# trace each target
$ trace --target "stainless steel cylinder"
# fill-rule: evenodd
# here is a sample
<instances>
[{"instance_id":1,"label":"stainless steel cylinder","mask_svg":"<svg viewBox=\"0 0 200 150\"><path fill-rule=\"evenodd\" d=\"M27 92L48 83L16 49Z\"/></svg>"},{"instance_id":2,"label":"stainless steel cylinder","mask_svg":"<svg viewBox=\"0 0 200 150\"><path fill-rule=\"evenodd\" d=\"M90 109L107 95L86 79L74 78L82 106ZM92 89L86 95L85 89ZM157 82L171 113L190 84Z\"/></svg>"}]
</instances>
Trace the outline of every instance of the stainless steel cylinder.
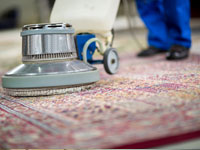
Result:
<instances>
[{"instance_id":1,"label":"stainless steel cylinder","mask_svg":"<svg viewBox=\"0 0 200 150\"><path fill-rule=\"evenodd\" d=\"M23 61L36 61L43 60L62 59L77 58L77 54L74 39L74 35L73 37L74 31L70 24L56 23L58 24L38 24L28 25L24 26L22 32L21 31L22 41L22 51Z\"/></svg>"}]
</instances>

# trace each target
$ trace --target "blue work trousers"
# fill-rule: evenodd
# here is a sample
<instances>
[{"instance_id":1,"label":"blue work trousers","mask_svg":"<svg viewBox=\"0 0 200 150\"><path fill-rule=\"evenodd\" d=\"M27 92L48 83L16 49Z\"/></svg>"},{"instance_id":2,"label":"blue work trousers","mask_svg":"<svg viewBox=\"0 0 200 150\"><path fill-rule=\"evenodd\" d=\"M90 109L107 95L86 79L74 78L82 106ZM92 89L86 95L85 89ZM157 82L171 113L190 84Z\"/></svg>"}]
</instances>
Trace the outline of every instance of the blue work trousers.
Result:
<instances>
[{"instance_id":1,"label":"blue work trousers","mask_svg":"<svg viewBox=\"0 0 200 150\"><path fill-rule=\"evenodd\" d=\"M142 19L148 30L148 42L149 46L154 46L158 48L160 48L164 50L168 50L172 45L181 45L186 47L189 48L191 47L191 38L190 17L190 0L136 0L136 1L138 12Z\"/></svg>"}]
</instances>

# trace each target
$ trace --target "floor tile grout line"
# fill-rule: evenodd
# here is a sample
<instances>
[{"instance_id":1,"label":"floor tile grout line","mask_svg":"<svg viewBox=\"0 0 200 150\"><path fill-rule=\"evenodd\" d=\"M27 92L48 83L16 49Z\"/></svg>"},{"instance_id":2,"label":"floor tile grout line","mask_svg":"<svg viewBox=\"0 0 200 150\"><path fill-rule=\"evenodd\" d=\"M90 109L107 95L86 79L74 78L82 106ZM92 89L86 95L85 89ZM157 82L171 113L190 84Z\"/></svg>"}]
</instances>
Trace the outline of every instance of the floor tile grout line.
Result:
<instances>
[{"instance_id":1,"label":"floor tile grout line","mask_svg":"<svg viewBox=\"0 0 200 150\"><path fill-rule=\"evenodd\" d=\"M48 113L49 112L39 110L31 106L27 105L22 102L18 102L17 100L13 100L6 96L4 96L0 94L0 98L2 98L8 101L13 102L18 104L23 105L23 106L33 110L41 113L51 117L57 120L62 122L66 125L69 126L71 124L73 124L65 119L62 119L61 117ZM74 120L71 119L69 120L72 120L73 123L77 123L77 121L73 119Z\"/></svg>"},{"instance_id":2,"label":"floor tile grout line","mask_svg":"<svg viewBox=\"0 0 200 150\"><path fill-rule=\"evenodd\" d=\"M47 125L38 121L23 114L19 112L15 111L4 105L3 106L0 102L0 108L6 111L7 112L12 114L18 117L31 123L42 128L43 129L54 134L62 133L59 131L60 130L50 127Z\"/></svg>"}]
</instances>

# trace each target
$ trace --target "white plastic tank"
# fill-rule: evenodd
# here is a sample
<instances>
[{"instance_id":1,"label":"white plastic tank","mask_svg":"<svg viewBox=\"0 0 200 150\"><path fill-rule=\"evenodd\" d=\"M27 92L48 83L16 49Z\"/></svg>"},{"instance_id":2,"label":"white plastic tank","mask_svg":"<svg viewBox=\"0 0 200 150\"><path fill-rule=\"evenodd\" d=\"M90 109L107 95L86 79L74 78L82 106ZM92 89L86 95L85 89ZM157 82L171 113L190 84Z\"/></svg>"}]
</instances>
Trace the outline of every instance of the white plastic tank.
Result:
<instances>
[{"instance_id":1,"label":"white plastic tank","mask_svg":"<svg viewBox=\"0 0 200 150\"><path fill-rule=\"evenodd\" d=\"M110 32L113 27L113 26L119 6L120 0L56 0L51 14L50 21L51 23L55 23L59 22L68 23L72 24L76 31L77 32L86 32L95 33L106 34Z\"/></svg>"}]
</instances>

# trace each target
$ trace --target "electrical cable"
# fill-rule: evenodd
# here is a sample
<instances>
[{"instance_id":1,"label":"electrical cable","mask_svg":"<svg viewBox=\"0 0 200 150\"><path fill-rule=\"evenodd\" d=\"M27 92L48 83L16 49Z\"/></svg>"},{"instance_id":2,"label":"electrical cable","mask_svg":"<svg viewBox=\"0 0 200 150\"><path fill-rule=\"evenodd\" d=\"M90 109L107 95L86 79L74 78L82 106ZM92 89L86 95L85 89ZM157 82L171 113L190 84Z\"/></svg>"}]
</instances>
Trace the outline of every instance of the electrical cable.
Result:
<instances>
[{"instance_id":1,"label":"electrical cable","mask_svg":"<svg viewBox=\"0 0 200 150\"><path fill-rule=\"evenodd\" d=\"M112 48L113 44L115 38L115 34L114 27L111 31L112 36L112 40L110 44L110 48L111 46Z\"/></svg>"},{"instance_id":2,"label":"electrical cable","mask_svg":"<svg viewBox=\"0 0 200 150\"><path fill-rule=\"evenodd\" d=\"M133 28L134 28L135 23L132 21L131 20L131 15L127 0L122 0L124 13L126 15L128 23L129 29L133 39L134 39L138 47L138 48L143 49L143 47L144 49L143 44L141 44L141 43L138 39Z\"/></svg>"}]
</instances>

